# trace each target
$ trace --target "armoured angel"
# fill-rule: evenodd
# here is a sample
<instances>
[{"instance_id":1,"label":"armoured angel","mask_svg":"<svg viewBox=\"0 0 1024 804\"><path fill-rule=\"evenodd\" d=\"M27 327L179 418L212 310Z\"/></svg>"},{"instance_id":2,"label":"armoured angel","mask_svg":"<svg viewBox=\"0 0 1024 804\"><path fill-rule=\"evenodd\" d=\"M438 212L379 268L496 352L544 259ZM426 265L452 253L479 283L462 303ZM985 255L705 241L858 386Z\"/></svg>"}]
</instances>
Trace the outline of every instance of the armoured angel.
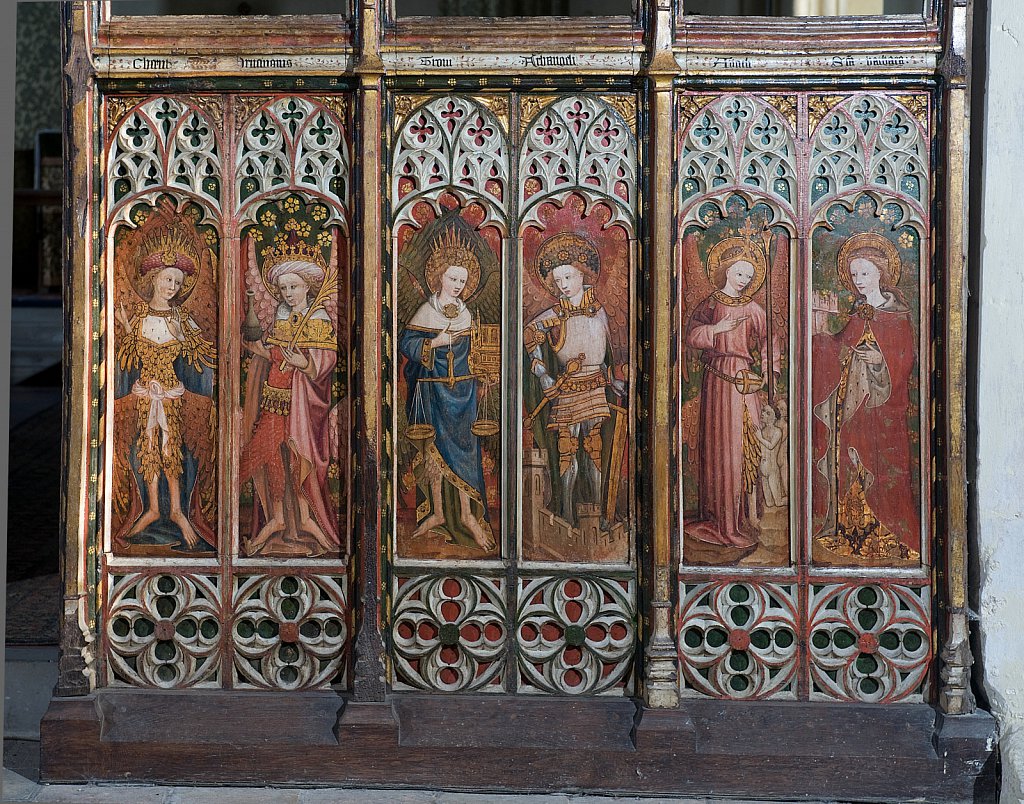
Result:
<instances>
[{"instance_id":1,"label":"armoured angel","mask_svg":"<svg viewBox=\"0 0 1024 804\"><path fill-rule=\"evenodd\" d=\"M626 430L625 404L627 391L625 380L614 373L613 338L609 326L609 315L595 288L602 267L598 249L584 236L565 231L546 240L538 250L534 266L535 278L556 302L534 318L524 327L524 349L527 357L526 410L526 426L532 426L535 444L546 454L552 482L550 509L574 528L578 524L579 504L585 503L597 510L602 529L606 529L615 518Z\"/></svg>"},{"instance_id":2,"label":"armoured angel","mask_svg":"<svg viewBox=\"0 0 1024 804\"><path fill-rule=\"evenodd\" d=\"M137 229L121 229L115 245L115 320L116 376L115 380L113 501L115 550L137 545L168 547L181 551L211 551L216 543L214 524L214 490L215 408L212 401L217 350L205 334L216 332L215 255L196 226L197 215L180 213L166 196ZM123 292L130 287L140 301L126 305Z\"/></svg>"}]
</instances>

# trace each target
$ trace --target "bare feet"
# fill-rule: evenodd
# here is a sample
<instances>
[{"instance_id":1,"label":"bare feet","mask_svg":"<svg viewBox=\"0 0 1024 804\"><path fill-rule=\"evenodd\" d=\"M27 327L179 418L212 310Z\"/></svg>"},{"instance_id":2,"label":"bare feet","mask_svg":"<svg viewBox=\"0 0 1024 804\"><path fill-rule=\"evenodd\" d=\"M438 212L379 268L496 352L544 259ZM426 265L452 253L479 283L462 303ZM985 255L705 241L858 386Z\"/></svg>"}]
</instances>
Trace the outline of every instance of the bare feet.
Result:
<instances>
[{"instance_id":1,"label":"bare feet","mask_svg":"<svg viewBox=\"0 0 1024 804\"><path fill-rule=\"evenodd\" d=\"M480 522L470 511L464 509L463 514L463 520L470 532L474 540L479 548L486 552L493 550L496 544L489 526Z\"/></svg>"},{"instance_id":2,"label":"bare feet","mask_svg":"<svg viewBox=\"0 0 1024 804\"><path fill-rule=\"evenodd\" d=\"M188 519L181 510L171 511L170 518L180 529L188 547L193 550L199 543L199 536L194 529Z\"/></svg>"},{"instance_id":3,"label":"bare feet","mask_svg":"<svg viewBox=\"0 0 1024 804\"><path fill-rule=\"evenodd\" d=\"M248 554L253 555L260 550L269 539L276 533L284 529L285 525L283 516L279 519L275 518L268 521L261 529L255 538L248 541Z\"/></svg>"},{"instance_id":4,"label":"bare feet","mask_svg":"<svg viewBox=\"0 0 1024 804\"><path fill-rule=\"evenodd\" d=\"M333 546L330 540L316 521L307 516L306 518L300 520L300 525L299 529L306 532L313 537L317 544L317 548L310 553L310 557L316 557L324 555L332 550Z\"/></svg>"},{"instance_id":5,"label":"bare feet","mask_svg":"<svg viewBox=\"0 0 1024 804\"><path fill-rule=\"evenodd\" d=\"M126 539L138 534L151 524L160 518L159 509L147 509L136 521L125 537Z\"/></svg>"},{"instance_id":6,"label":"bare feet","mask_svg":"<svg viewBox=\"0 0 1024 804\"><path fill-rule=\"evenodd\" d=\"M442 514L438 513L434 513L420 524L413 533L413 537L424 535L428 533L435 528L444 524L444 518Z\"/></svg>"}]
</instances>

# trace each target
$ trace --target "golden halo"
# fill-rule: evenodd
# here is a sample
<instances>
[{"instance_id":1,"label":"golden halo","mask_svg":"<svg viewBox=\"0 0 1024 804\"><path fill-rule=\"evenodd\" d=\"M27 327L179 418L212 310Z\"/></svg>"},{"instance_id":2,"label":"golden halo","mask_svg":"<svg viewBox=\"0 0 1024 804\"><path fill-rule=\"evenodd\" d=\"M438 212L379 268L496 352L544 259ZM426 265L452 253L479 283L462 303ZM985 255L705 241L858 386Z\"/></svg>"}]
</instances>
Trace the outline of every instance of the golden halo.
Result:
<instances>
[{"instance_id":1,"label":"golden halo","mask_svg":"<svg viewBox=\"0 0 1024 804\"><path fill-rule=\"evenodd\" d=\"M563 232L549 238L539 247L535 260L534 271L541 285L556 299L562 295L555 286L551 276L554 269L562 265L572 265L581 271L590 284L594 284L600 271L600 255L596 246L584 236L570 232Z\"/></svg>"},{"instance_id":2,"label":"golden halo","mask_svg":"<svg viewBox=\"0 0 1024 804\"><path fill-rule=\"evenodd\" d=\"M178 305L183 304L194 290L200 274L202 247L198 232L185 216L175 213L169 218L153 214L143 225L134 258L134 269L131 274L132 284L140 297L148 302L152 297L152 281L159 272L168 268L174 268L183 272L182 285L175 298Z\"/></svg>"},{"instance_id":3,"label":"golden halo","mask_svg":"<svg viewBox=\"0 0 1024 804\"><path fill-rule=\"evenodd\" d=\"M478 288L481 270L479 261L469 244L464 241L453 226L446 230L445 234L437 238L425 266L424 277L430 292L435 293L440 291L442 274L454 265L465 268L468 274L466 284L460 297L464 302L471 298Z\"/></svg>"},{"instance_id":4,"label":"golden halo","mask_svg":"<svg viewBox=\"0 0 1024 804\"><path fill-rule=\"evenodd\" d=\"M879 233L859 233L846 240L839 250L837 261L837 272L840 283L856 296L860 295L853 283L850 272L850 265L853 259L860 258L867 259L878 267L880 275L880 288L892 290L897 287L902 272L902 265L897 246L890 240Z\"/></svg>"},{"instance_id":5,"label":"golden halo","mask_svg":"<svg viewBox=\"0 0 1024 804\"><path fill-rule=\"evenodd\" d=\"M755 270L754 276L744 292L745 297L751 297L759 291L765 279L767 268L767 260L763 249L759 243L737 236L724 238L710 249L705 269L706 275L716 290L721 291L725 284L725 272L733 264L742 260L750 262Z\"/></svg>"}]
</instances>

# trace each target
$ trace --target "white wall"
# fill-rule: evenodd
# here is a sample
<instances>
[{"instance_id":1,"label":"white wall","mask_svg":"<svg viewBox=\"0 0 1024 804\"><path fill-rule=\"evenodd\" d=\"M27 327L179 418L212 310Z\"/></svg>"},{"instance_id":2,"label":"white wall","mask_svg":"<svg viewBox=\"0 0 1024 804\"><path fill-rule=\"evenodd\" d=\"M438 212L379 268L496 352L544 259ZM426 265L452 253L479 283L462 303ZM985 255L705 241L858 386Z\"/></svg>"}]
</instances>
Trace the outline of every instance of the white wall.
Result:
<instances>
[{"instance_id":1,"label":"white wall","mask_svg":"<svg viewBox=\"0 0 1024 804\"><path fill-rule=\"evenodd\" d=\"M974 322L978 339L977 446L978 461L973 517L978 545L981 678L1000 727L1003 770L1002 803L1024 801L1024 245L1021 238L1024 222L1024 4L1021 0L989 0L989 62L984 109L976 109L975 122L985 121L981 230L971 234L982 237L980 283L972 291L980 294L980 313Z\"/></svg>"}]
</instances>

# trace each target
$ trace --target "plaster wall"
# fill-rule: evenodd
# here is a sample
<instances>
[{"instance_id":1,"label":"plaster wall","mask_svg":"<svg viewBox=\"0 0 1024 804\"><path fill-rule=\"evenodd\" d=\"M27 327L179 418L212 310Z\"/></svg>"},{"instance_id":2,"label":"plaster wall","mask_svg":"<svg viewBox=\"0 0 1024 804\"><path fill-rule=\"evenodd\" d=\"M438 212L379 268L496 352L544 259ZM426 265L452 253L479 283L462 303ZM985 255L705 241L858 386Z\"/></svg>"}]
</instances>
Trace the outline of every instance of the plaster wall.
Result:
<instances>
[{"instance_id":1,"label":"plaster wall","mask_svg":"<svg viewBox=\"0 0 1024 804\"><path fill-rule=\"evenodd\" d=\"M1021 240L1024 176L1024 4L1020 0L989 0L987 85L983 109L976 109L975 125L984 122L980 219L971 236L980 237L980 280L972 290L980 295L974 331L977 337L977 469L973 519L977 548L980 667L976 668L989 704L999 723L1003 774L1001 802L1024 802L1024 576L1024 430L1021 407L1024 382L1024 267Z\"/></svg>"}]
</instances>

